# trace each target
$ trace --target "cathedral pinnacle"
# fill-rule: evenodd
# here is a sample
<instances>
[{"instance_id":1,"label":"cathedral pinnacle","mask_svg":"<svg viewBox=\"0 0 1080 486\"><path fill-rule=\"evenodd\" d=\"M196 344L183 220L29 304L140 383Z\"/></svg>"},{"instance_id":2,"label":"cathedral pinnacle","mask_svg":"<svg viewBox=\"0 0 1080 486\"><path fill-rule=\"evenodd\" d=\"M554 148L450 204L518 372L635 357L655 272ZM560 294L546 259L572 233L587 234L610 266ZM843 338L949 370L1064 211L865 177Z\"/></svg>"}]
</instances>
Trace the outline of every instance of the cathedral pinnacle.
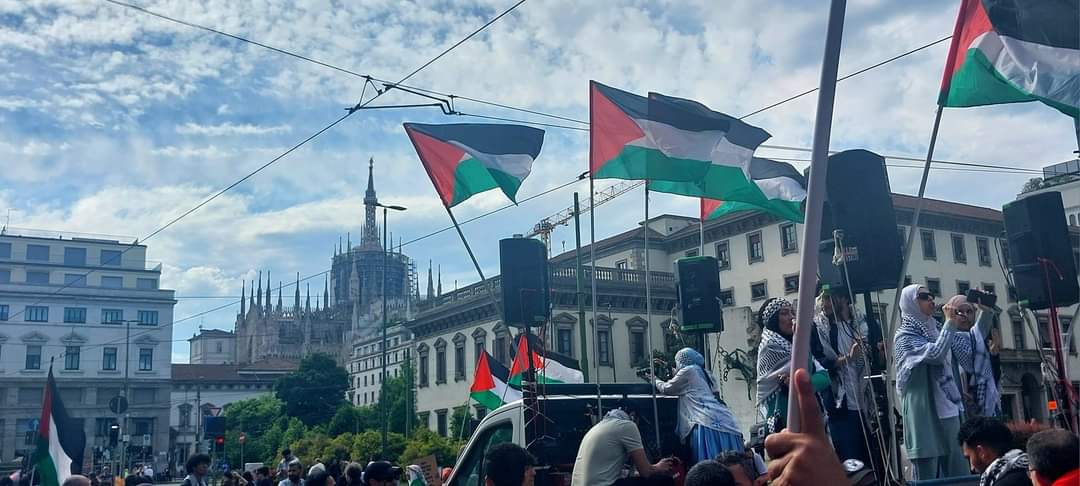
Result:
<instances>
[{"instance_id":1,"label":"cathedral pinnacle","mask_svg":"<svg viewBox=\"0 0 1080 486\"><path fill-rule=\"evenodd\" d=\"M366 249L381 249L379 230L376 220L376 209L378 202L374 186L373 165L373 157L369 161L369 172L367 188L365 194L364 200L365 210L365 219L362 233L361 246Z\"/></svg>"}]
</instances>

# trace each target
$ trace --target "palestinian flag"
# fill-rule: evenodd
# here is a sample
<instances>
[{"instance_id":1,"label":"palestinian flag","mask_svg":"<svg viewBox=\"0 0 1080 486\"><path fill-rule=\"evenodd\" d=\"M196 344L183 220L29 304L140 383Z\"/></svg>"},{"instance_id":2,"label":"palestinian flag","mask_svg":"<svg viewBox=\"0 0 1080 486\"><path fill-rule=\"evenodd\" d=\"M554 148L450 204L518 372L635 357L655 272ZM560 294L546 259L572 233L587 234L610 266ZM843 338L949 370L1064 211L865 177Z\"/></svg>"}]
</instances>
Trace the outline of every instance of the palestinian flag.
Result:
<instances>
[{"instance_id":1,"label":"palestinian flag","mask_svg":"<svg viewBox=\"0 0 1080 486\"><path fill-rule=\"evenodd\" d=\"M527 126L503 124L456 124L432 125L405 123L404 127L419 157L445 206L452 207L474 195L497 187L512 201L516 203L516 194L521 184L530 172L534 161L540 153L545 131Z\"/></svg>"},{"instance_id":2,"label":"palestinian flag","mask_svg":"<svg viewBox=\"0 0 1080 486\"><path fill-rule=\"evenodd\" d=\"M728 171L714 170L700 182L649 181L649 190L703 198L701 216L703 221L741 210L756 210L766 212L786 220L801 223L804 219L802 204L806 197L807 182L803 174L788 163L754 157L749 164L749 181L741 174L733 174ZM723 203L708 202L703 199L712 199Z\"/></svg>"},{"instance_id":3,"label":"palestinian flag","mask_svg":"<svg viewBox=\"0 0 1080 486\"><path fill-rule=\"evenodd\" d=\"M573 383L584 383L584 377L576 361L557 353L546 351L535 336L531 343L532 353L530 354L525 344L525 334L519 337L514 360L510 372L510 385L521 388L524 374L528 369L530 358L536 372L537 382L542 384Z\"/></svg>"},{"instance_id":4,"label":"palestinian flag","mask_svg":"<svg viewBox=\"0 0 1080 486\"><path fill-rule=\"evenodd\" d=\"M470 393L471 398L489 410L494 410L506 403L512 402L522 398L522 392L518 389L508 386L509 370L495 359L488 353L484 351L478 360Z\"/></svg>"},{"instance_id":5,"label":"palestinian flag","mask_svg":"<svg viewBox=\"0 0 1080 486\"><path fill-rule=\"evenodd\" d=\"M80 423L69 417L58 393L52 371L50 367L42 403L43 407L40 418L37 440L37 447L33 455L33 462L41 482L41 486L60 486L68 477L81 471L85 446L85 435Z\"/></svg>"},{"instance_id":6,"label":"palestinian flag","mask_svg":"<svg viewBox=\"0 0 1080 486\"><path fill-rule=\"evenodd\" d=\"M593 178L612 178L638 180L699 181L713 168L721 168L740 175L747 167L757 147L771 136L765 131L710 109L694 101L652 93L646 98L592 81L590 85L590 173Z\"/></svg>"},{"instance_id":7,"label":"palestinian flag","mask_svg":"<svg viewBox=\"0 0 1080 486\"><path fill-rule=\"evenodd\" d=\"M1040 101L1074 118L1080 118L1080 38L1077 28L1080 23L1080 3L1076 0L962 0L943 77L938 104L948 107L964 107L1017 102Z\"/></svg>"}]
</instances>

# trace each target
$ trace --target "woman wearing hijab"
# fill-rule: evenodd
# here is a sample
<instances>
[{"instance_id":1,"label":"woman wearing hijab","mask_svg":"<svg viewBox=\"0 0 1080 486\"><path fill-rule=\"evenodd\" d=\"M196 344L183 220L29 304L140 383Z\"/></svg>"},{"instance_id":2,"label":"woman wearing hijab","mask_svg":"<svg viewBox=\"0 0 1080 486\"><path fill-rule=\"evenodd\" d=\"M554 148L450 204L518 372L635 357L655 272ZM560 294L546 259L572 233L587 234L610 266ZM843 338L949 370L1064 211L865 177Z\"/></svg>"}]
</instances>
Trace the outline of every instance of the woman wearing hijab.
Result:
<instances>
[{"instance_id":1,"label":"woman wearing hijab","mask_svg":"<svg viewBox=\"0 0 1080 486\"><path fill-rule=\"evenodd\" d=\"M862 346L868 336L868 327L865 320L854 316L849 300L844 292L834 293L825 287L817 299L814 321L822 355L834 365L830 373L832 393L826 407L830 436L840 459L857 459L866 463L870 460L865 433L860 415L866 401L867 383L864 379L869 363L862 351Z\"/></svg>"},{"instance_id":2,"label":"woman wearing hijab","mask_svg":"<svg viewBox=\"0 0 1080 486\"><path fill-rule=\"evenodd\" d=\"M759 412L766 420L768 433L777 432L785 428L788 400L788 384L792 351L792 341L796 325L792 305L788 300L781 298L771 298L764 303L758 313L759 325L762 331L757 360L757 403ZM807 370L815 370L810 379L814 389L819 394L828 390L830 385L828 374L813 358L809 358Z\"/></svg>"},{"instance_id":3,"label":"woman wearing hijab","mask_svg":"<svg viewBox=\"0 0 1080 486\"><path fill-rule=\"evenodd\" d=\"M945 304L955 310L958 318L967 322L975 320L975 324L968 333L957 333L957 342L953 347L957 363L964 375L963 385L961 389L964 400L964 410L967 417L982 416L992 417L1001 415L1000 404L1000 394L994 374L992 361L991 346L988 342L993 326L994 318L1001 310L980 304L969 303L965 295L956 295Z\"/></svg>"},{"instance_id":4,"label":"woman wearing hijab","mask_svg":"<svg viewBox=\"0 0 1080 486\"><path fill-rule=\"evenodd\" d=\"M705 368L705 358L694 349L687 347L678 351L675 356L675 374L669 381L654 380L654 385L659 393L678 396L678 419L676 432L682 441L689 441L693 455L692 459L693 463L714 458L726 451L743 451L743 437L731 411L715 397L713 392L715 385Z\"/></svg>"},{"instance_id":5,"label":"woman wearing hijab","mask_svg":"<svg viewBox=\"0 0 1080 486\"><path fill-rule=\"evenodd\" d=\"M943 308L947 320L943 326L932 315L935 309L934 297L925 286L914 284L902 289L900 299L902 321L895 336L896 391L900 399L903 422L904 444L908 457L912 462L914 479L921 480L968 475L969 466L956 443L961 420L962 404L960 389L957 383L954 354L960 352L959 361L968 361L964 354L964 339L957 339L958 333L966 334L972 327L971 317L948 305Z\"/></svg>"}]
</instances>

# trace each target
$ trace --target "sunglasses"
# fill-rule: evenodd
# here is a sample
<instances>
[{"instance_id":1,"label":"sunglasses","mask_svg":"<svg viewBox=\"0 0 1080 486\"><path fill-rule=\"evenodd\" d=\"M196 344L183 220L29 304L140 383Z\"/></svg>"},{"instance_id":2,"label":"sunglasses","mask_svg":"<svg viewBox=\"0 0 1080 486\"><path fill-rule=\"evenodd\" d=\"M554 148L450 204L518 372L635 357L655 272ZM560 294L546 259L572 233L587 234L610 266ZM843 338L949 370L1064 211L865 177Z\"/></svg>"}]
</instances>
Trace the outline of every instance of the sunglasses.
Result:
<instances>
[{"instance_id":1,"label":"sunglasses","mask_svg":"<svg viewBox=\"0 0 1080 486\"><path fill-rule=\"evenodd\" d=\"M928 301L932 301L934 298L933 294L932 294L928 292L921 292L917 293L917 299L920 300Z\"/></svg>"},{"instance_id":2,"label":"sunglasses","mask_svg":"<svg viewBox=\"0 0 1080 486\"><path fill-rule=\"evenodd\" d=\"M970 316L974 314L974 310L969 308L966 308L962 309L956 309L956 314L966 316Z\"/></svg>"}]
</instances>

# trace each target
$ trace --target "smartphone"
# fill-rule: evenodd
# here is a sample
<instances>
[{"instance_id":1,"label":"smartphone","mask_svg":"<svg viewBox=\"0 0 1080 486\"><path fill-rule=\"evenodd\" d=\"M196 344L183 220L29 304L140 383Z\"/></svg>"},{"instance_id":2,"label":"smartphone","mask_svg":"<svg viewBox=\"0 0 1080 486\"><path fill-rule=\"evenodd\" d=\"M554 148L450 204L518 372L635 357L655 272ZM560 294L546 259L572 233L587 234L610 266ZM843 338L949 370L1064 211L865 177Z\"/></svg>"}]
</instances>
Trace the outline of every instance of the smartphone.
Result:
<instances>
[{"instance_id":1,"label":"smartphone","mask_svg":"<svg viewBox=\"0 0 1080 486\"><path fill-rule=\"evenodd\" d=\"M968 289L966 296L967 301L971 303L980 304L990 307L994 307L996 305L997 295L988 293L975 289Z\"/></svg>"}]
</instances>

